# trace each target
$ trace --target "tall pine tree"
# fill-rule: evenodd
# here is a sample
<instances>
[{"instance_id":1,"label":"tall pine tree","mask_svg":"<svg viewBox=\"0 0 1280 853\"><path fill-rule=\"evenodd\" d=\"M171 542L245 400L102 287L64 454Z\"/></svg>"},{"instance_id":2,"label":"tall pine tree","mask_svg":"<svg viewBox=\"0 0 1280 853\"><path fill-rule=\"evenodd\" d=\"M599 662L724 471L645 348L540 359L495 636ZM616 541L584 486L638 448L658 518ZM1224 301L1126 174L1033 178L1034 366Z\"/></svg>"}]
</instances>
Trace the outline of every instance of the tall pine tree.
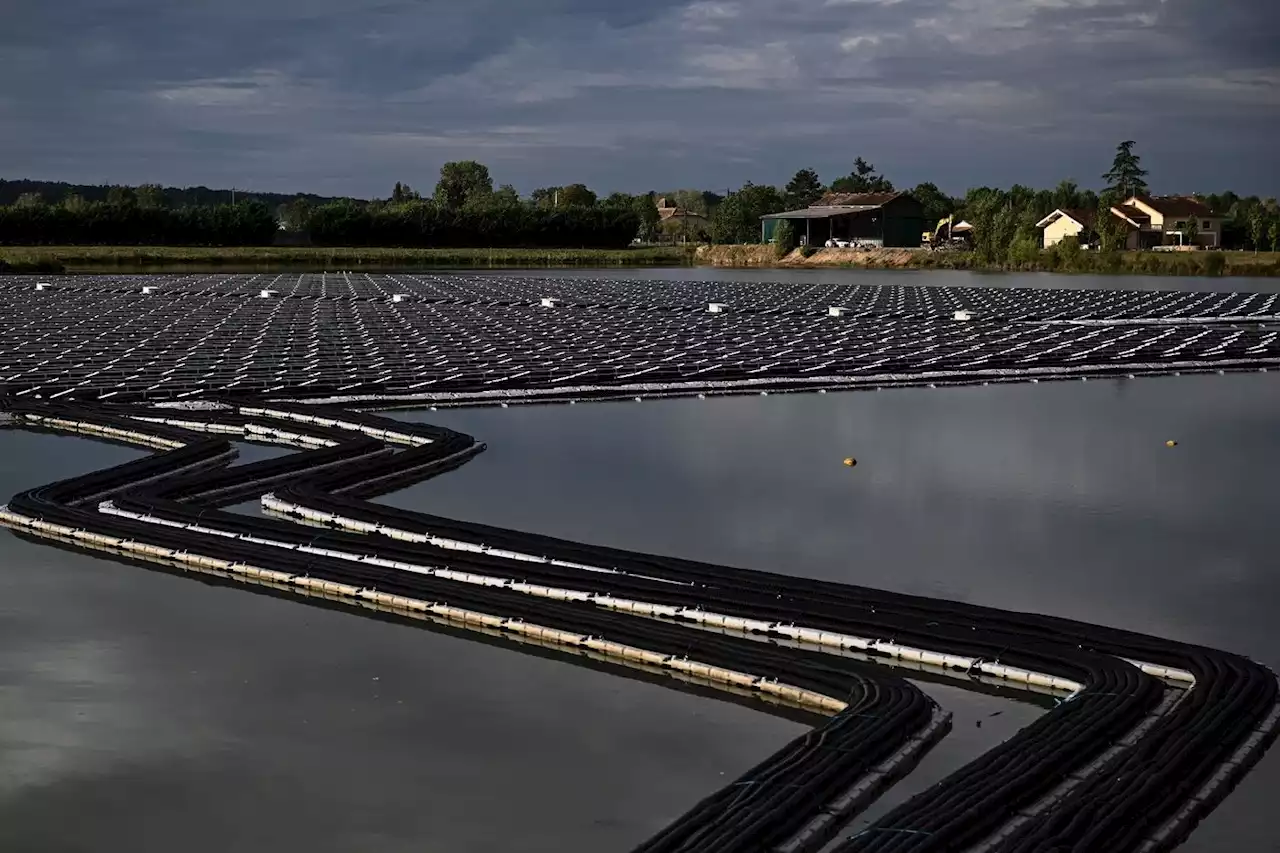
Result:
<instances>
[{"instance_id":1,"label":"tall pine tree","mask_svg":"<svg viewBox=\"0 0 1280 853\"><path fill-rule=\"evenodd\" d=\"M786 186L785 191L786 203L788 207L796 209L808 207L819 199L824 194L824 188L815 170L806 168L797 172Z\"/></svg>"},{"instance_id":2,"label":"tall pine tree","mask_svg":"<svg viewBox=\"0 0 1280 853\"><path fill-rule=\"evenodd\" d=\"M1127 140L1118 145L1111 169L1101 177L1107 182L1107 190L1119 196L1122 201L1135 195L1146 194L1149 189L1144 179L1148 173L1140 164L1140 157L1132 152L1136 143L1132 140Z\"/></svg>"}]
</instances>

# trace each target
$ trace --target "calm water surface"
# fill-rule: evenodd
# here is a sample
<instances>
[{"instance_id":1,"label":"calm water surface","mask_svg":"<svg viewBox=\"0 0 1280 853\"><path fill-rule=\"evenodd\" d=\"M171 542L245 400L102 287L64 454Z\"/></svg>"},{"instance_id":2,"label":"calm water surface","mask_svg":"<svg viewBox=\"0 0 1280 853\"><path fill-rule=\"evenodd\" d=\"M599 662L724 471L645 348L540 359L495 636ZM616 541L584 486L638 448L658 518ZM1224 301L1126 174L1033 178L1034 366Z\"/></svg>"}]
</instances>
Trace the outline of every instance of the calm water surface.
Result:
<instances>
[{"instance_id":1,"label":"calm water surface","mask_svg":"<svg viewBox=\"0 0 1280 853\"><path fill-rule=\"evenodd\" d=\"M0 851L261 851L602 851L627 849L802 730L801 726L749 709L510 650L36 546L0 532ZM1238 651L1280 669L1280 632L1271 614L1280 586L1272 568L1276 473L1280 468L1280 376L1239 375L1167 379L396 414L460 428L489 442L489 450L463 469L385 499L396 505L601 543L1091 620ZM134 457L133 451L72 439L0 431L0 496ZM899 798L953 769L1041 713L1029 706L930 685L929 691L956 714L955 730ZM1280 849L1280 834L1269 814L1280 769L1278 752L1270 756L1183 848L1192 851Z\"/></svg>"}]
</instances>

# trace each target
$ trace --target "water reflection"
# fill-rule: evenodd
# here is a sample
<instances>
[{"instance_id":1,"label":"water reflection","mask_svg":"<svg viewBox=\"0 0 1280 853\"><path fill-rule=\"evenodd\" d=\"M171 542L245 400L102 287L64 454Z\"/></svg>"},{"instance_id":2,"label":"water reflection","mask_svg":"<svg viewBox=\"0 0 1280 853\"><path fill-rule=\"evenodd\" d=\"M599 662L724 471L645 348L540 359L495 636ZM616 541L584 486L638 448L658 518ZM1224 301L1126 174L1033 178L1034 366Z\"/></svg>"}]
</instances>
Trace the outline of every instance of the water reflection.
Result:
<instances>
[{"instance_id":1,"label":"water reflection","mask_svg":"<svg viewBox=\"0 0 1280 853\"><path fill-rule=\"evenodd\" d=\"M410 413L401 417L436 421L485 437L491 449L462 471L391 497L389 503L596 542L1077 618L1230 649L1280 668L1280 642L1269 608L1280 589L1268 559L1275 477L1280 471L1280 379L1270 374L1140 380L743 398ZM1274 754L1199 832L1187 850L1253 847L1276 841L1276 830L1265 823L1267 785L1280 780ZM962 705L960 730L976 720ZM848 454L860 459L855 469L840 464Z\"/></svg>"},{"instance_id":2,"label":"water reflection","mask_svg":"<svg viewBox=\"0 0 1280 853\"><path fill-rule=\"evenodd\" d=\"M238 847L350 851L421 850L424 844L458 851L628 849L806 727L741 707L501 648L201 584L32 544L4 533L0 538L0 670L5 712L0 719L0 849L21 851L110 849L221 851ZM0 488L5 494L130 458L136 454L75 439L1 432Z\"/></svg>"}]
</instances>

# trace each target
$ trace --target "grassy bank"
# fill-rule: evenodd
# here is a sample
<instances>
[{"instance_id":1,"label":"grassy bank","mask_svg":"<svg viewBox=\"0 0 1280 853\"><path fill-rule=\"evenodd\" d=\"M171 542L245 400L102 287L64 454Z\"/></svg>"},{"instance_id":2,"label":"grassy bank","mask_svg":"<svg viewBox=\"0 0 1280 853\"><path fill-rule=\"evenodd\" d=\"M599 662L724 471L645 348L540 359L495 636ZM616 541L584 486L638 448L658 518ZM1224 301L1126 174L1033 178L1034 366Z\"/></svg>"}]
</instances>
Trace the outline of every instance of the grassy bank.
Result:
<instances>
[{"instance_id":1,"label":"grassy bank","mask_svg":"<svg viewBox=\"0 0 1280 853\"><path fill-rule=\"evenodd\" d=\"M725 245L697 247L650 247L615 250L577 249L421 249L281 247L0 247L0 272L25 273L218 269L263 271L293 269L304 270L462 268L651 267L697 264L731 268L831 268L991 270L1079 273L1208 276L1280 276L1280 253L1220 252L1137 252L1108 255L1086 252L1066 254L1043 252L1033 259L997 266L981 264L969 253L900 249L866 250L834 249L796 250L780 260L769 245Z\"/></svg>"},{"instance_id":2,"label":"grassy bank","mask_svg":"<svg viewBox=\"0 0 1280 853\"><path fill-rule=\"evenodd\" d=\"M47 272L118 268L181 267L302 267L320 269L471 267L485 268L675 266L692 264L692 247L650 247L615 250L580 249L444 249L273 247L41 247L0 247L0 271L7 265L11 272Z\"/></svg>"},{"instance_id":3,"label":"grassy bank","mask_svg":"<svg viewBox=\"0 0 1280 853\"><path fill-rule=\"evenodd\" d=\"M730 268L858 268L877 269L931 269L1194 276L1280 276L1280 253L1222 252L1130 252L1111 254L1085 252L1063 255L1043 251L1035 258L1002 265L983 264L968 252L930 252L926 250L896 249L864 250L838 249L797 250L779 259L769 245L701 246L694 257L697 263Z\"/></svg>"}]
</instances>

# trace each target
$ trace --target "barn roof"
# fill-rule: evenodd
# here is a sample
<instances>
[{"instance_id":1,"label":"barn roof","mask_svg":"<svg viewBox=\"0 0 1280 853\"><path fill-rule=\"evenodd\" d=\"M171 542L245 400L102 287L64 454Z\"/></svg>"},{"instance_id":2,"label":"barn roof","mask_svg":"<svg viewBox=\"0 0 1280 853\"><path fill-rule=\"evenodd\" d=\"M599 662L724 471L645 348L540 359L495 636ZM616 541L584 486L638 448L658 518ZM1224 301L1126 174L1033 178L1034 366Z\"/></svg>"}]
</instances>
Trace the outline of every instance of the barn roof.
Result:
<instances>
[{"instance_id":1,"label":"barn roof","mask_svg":"<svg viewBox=\"0 0 1280 853\"><path fill-rule=\"evenodd\" d=\"M807 208L770 214L760 217L764 219L819 219L832 217L845 214L866 212L878 209L881 205L871 204L867 205L815 205Z\"/></svg>"},{"instance_id":2,"label":"barn roof","mask_svg":"<svg viewBox=\"0 0 1280 853\"><path fill-rule=\"evenodd\" d=\"M816 206L862 206L877 207L881 206L907 194L903 192L873 193L850 193L828 192L816 202Z\"/></svg>"}]
</instances>

